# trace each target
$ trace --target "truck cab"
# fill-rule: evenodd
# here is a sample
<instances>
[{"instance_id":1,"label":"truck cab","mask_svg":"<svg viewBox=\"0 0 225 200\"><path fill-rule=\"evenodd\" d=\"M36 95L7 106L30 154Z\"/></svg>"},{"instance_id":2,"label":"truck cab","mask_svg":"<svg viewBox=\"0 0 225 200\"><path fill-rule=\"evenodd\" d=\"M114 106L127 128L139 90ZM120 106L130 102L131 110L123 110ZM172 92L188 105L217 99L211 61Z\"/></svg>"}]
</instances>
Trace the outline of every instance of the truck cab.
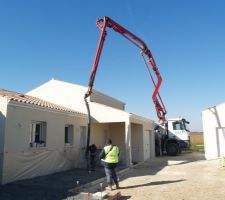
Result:
<instances>
[{"instance_id":1,"label":"truck cab","mask_svg":"<svg viewBox=\"0 0 225 200\"><path fill-rule=\"evenodd\" d=\"M174 139L178 142L179 146L182 149L186 149L190 147L190 132L188 128L188 124L190 123L183 118L175 118L173 119L168 119L168 139Z\"/></svg>"},{"instance_id":2,"label":"truck cab","mask_svg":"<svg viewBox=\"0 0 225 200\"><path fill-rule=\"evenodd\" d=\"M178 118L169 119L163 124L156 124L155 129L155 148L156 156L160 156L161 155L166 154L170 156L175 156L179 154L182 150L187 149L190 147L190 131L188 130L188 126L189 122L185 119L180 117Z\"/></svg>"}]
</instances>

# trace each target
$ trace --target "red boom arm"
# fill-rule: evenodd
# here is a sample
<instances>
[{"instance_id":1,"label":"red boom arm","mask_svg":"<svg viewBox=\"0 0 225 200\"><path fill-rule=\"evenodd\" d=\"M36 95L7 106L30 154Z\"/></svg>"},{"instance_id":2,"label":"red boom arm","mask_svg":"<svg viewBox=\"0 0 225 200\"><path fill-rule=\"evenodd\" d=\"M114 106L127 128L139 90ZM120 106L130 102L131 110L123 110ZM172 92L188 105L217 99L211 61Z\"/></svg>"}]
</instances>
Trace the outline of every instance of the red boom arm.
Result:
<instances>
[{"instance_id":1,"label":"red boom arm","mask_svg":"<svg viewBox=\"0 0 225 200\"><path fill-rule=\"evenodd\" d=\"M150 51L145 43L139 38L114 21L108 17L103 17L105 18L99 19L97 21L97 26L101 31L101 33L98 44L97 49L94 60L90 77L88 85L88 90L85 95L85 100L91 95L94 82L99 62L106 35L106 27L108 27L119 33L139 48L141 49L141 51L143 58L147 57L148 63L146 60L145 62L148 72L155 87L155 89L152 96L153 102L154 102L158 118L163 121L165 120L166 110L162 100L159 93L159 89L161 85L162 81L162 79L159 72L153 57ZM157 78L157 82L156 84L151 74L149 66L148 67L149 63L150 63L155 74Z\"/></svg>"}]
</instances>

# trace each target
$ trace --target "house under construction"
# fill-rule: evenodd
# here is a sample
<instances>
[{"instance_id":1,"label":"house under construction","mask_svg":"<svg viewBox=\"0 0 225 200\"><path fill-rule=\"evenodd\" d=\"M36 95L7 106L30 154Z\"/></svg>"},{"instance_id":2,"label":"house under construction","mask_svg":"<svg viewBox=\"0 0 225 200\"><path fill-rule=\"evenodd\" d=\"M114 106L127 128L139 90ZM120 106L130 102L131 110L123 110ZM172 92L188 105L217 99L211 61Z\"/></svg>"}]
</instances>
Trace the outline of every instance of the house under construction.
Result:
<instances>
[{"instance_id":1,"label":"house under construction","mask_svg":"<svg viewBox=\"0 0 225 200\"><path fill-rule=\"evenodd\" d=\"M75 168L82 168L86 166L86 162L84 158L87 136L87 125L88 119L87 112L83 98L87 88L83 86L78 85L57 80L51 80L25 94L17 93L4 90L0 90L0 155L0 182L3 184L17 180L30 178ZM98 149L102 149L107 139L111 138L115 144L119 146L121 152L120 155L121 165L127 166L147 160L155 156L154 135L153 131L154 121L125 111L125 103L97 91L93 91L93 93L88 99L91 110L92 122L90 143L95 143Z\"/></svg>"}]
</instances>

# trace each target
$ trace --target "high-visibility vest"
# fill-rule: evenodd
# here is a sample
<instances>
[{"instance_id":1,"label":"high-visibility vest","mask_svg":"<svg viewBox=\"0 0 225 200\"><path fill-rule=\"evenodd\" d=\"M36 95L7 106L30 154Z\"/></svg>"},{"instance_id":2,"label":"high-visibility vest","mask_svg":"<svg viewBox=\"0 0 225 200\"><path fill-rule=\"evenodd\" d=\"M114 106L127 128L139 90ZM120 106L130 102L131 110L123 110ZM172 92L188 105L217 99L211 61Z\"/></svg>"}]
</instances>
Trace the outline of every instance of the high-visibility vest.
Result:
<instances>
[{"instance_id":1,"label":"high-visibility vest","mask_svg":"<svg viewBox=\"0 0 225 200\"><path fill-rule=\"evenodd\" d=\"M105 158L103 159L102 160L108 163L118 163L119 161L119 157L118 159L119 153L119 148L116 146L109 145L104 147L105 154L107 154ZM111 148L112 146L112 150Z\"/></svg>"}]
</instances>

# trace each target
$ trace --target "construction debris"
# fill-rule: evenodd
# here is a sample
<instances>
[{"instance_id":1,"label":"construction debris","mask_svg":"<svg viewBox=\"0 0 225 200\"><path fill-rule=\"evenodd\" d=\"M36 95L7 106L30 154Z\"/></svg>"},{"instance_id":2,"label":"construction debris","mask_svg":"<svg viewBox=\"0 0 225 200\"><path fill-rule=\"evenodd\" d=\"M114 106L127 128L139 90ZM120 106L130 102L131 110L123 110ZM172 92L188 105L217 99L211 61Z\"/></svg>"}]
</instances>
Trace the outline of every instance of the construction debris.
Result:
<instances>
[{"instance_id":1,"label":"construction debris","mask_svg":"<svg viewBox=\"0 0 225 200\"><path fill-rule=\"evenodd\" d=\"M97 192L92 195L93 199L100 199L100 200L107 197L108 195L108 193L106 192Z\"/></svg>"}]
</instances>

